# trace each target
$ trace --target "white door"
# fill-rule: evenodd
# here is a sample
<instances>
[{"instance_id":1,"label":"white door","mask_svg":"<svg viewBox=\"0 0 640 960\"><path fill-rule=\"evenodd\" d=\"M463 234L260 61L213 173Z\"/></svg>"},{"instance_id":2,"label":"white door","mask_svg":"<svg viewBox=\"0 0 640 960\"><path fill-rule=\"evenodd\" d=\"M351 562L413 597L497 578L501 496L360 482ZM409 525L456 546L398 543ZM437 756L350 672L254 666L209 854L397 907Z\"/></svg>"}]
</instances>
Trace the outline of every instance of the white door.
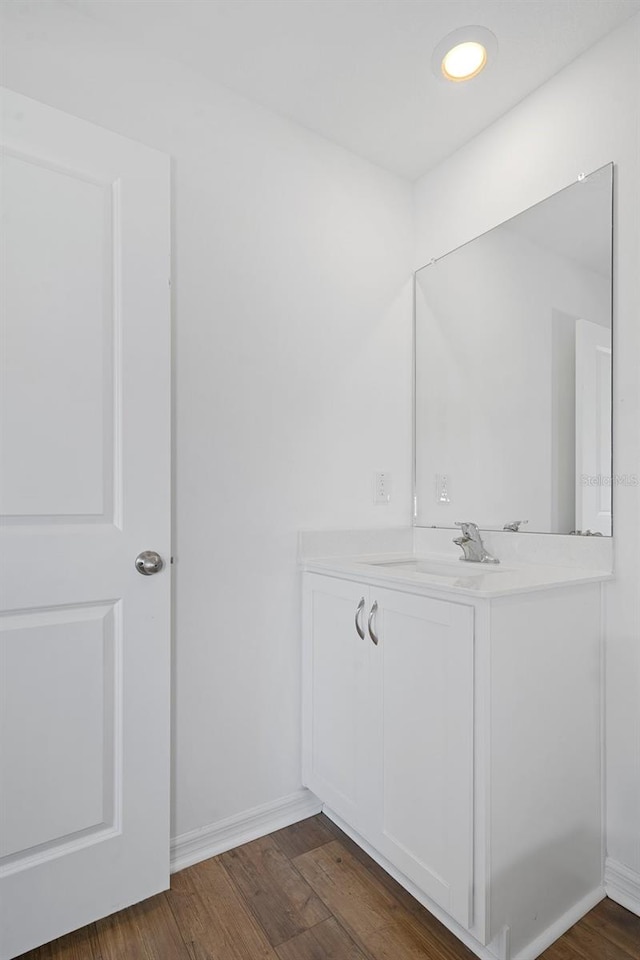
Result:
<instances>
[{"instance_id":1,"label":"white door","mask_svg":"<svg viewBox=\"0 0 640 960\"><path fill-rule=\"evenodd\" d=\"M304 603L305 624L304 679L303 782L324 801L331 810L364 835L369 836L371 825L371 791L370 772L377 747L374 741L370 713L370 642L367 632L367 621L369 588L355 582L312 574L305 575Z\"/></svg>"},{"instance_id":2,"label":"white door","mask_svg":"<svg viewBox=\"0 0 640 960\"><path fill-rule=\"evenodd\" d=\"M377 588L370 593L379 605L372 626L380 641L372 657L373 714L380 728L379 786L374 791L378 801L378 833L372 844L413 882L466 928L471 924L473 848L473 609L467 606Z\"/></svg>"},{"instance_id":3,"label":"white door","mask_svg":"<svg viewBox=\"0 0 640 960\"><path fill-rule=\"evenodd\" d=\"M580 318L576 325L576 529L601 533L608 536L612 535L612 462L611 458L612 408L611 329Z\"/></svg>"},{"instance_id":4,"label":"white door","mask_svg":"<svg viewBox=\"0 0 640 960\"><path fill-rule=\"evenodd\" d=\"M169 160L162 154L11 92L2 91L3 180L1 469L0 744L0 957L5 960L168 887L169 854L170 446ZM133 562L143 550L158 551L166 565L156 576L141 576Z\"/></svg>"}]
</instances>

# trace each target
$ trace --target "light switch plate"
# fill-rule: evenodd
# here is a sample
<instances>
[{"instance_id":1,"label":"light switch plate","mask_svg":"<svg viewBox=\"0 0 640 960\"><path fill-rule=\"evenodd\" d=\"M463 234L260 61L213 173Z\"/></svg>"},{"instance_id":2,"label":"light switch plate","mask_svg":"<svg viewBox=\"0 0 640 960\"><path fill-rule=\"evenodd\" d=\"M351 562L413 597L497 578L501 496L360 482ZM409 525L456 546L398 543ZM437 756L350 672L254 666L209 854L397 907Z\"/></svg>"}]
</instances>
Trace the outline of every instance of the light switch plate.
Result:
<instances>
[{"instance_id":1,"label":"light switch plate","mask_svg":"<svg viewBox=\"0 0 640 960\"><path fill-rule=\"evenodd\" d=\"M440 503L451 503L450 486L450 479L448 475L444 474L436 474L436 500Z\"/></svg>"}]
</instances>

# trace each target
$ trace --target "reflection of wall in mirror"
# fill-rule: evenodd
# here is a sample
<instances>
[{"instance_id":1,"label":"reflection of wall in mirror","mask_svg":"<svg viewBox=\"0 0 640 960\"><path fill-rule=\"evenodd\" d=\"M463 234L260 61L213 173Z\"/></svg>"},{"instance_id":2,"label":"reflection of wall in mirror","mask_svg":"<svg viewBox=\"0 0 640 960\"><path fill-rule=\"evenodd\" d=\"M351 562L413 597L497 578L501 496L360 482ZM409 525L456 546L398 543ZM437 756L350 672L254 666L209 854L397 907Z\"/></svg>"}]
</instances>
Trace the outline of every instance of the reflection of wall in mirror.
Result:
<instances>
[{"instance_id":1,"label":"reflection of wall in mirror","mask_svg":"<svg viewBox=\"0 0 640 960\"><path fill-rule=\"evenodd\" d=\"M472 518L485 526L498 526L513 518L528 518L530 531L570 532L575 527L575 323L581 317L602 325L610 325L610 278L538 243L505 224L417 273L418 356L417 403L417 462L419 523L449 525L455 520ZM450 504L437 503L433 490L434 474L448 474L455 492Z\"/></svg>"},{"instance_id":2,"label":"reflection of wall in mirror","mask_svg":"<svg viewBox=\"0 0 640 960\"><path fill-rule=\"evenodd\" d=\"M576 524L583 532L589 530L607 535L612 535L611 408L612 365L611 360L611 330L582 318L576 325Z\"/></svg>"}]
</instances>

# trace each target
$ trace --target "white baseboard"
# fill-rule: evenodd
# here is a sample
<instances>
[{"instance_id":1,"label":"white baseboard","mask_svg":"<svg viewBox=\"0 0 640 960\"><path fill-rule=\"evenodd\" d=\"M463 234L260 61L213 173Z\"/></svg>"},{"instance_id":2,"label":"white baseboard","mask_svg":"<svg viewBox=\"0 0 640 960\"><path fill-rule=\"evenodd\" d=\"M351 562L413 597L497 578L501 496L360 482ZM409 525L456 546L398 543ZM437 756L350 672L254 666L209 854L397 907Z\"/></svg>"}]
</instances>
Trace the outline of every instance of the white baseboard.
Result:
<instances>
[{"instance_id":1,"label":"white baseboard","mask_svg":"<svg viewBox=\"0 0 640 960\"><path fill-rule=\"evenodd\" d=\"M322 803L309 790L301 789L295 793L198 829L180 835L171 840L170 855L170 866L172 874L189 866L317 814L322 810Z\"/></svg>"},{"instance_id":2,"label":"white baseboard","mask_svg":"<svg viewBox=\"0 0 640 960\"><path fill-rule=\"evenodd\" d=\"M640 916L640 873L608 857L605 863L605 890L608 897L629 910Z\"/></svg>"}]
</instances>

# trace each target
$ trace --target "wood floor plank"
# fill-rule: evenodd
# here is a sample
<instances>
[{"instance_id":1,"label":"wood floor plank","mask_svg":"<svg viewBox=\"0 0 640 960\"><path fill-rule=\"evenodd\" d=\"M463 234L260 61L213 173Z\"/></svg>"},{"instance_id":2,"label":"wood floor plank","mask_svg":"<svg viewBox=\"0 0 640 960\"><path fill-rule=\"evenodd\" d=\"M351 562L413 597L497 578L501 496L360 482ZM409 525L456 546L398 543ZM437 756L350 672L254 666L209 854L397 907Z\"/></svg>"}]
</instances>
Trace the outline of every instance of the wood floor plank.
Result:
<instances>
[{"instance_id":1,"label":"wood floor plank","mask_svg":"<svg viewBox=\"0 0 640 960\"><path fill-rule=\"evenodd\" d=\"M333 840L335 837L328 825L329 821L326 817L319 815L304 820L289 826L272 834L273 839L288 858L292 859Z\"/></svg>"},{"instance_id":2,"label":"wood floor plank","mask_svg":"<svg viewBox=\"0 0 640 960\"><path fill-rule=\"evenodd\" d=\"M329 911L271 837L264 837L223 854L221 860L233 881L242 894L253 913L264 929L272 946L277 946L331 916Z\"/></svg>"},{"instance_id":3,"label":"wood floor plank","mask_svg":"<svg viewBox=\"0 0 640 960\"><path fill-rule=\"evenodd\" d=\"M190 960L180 930L164 893L155 898L139 903L130 908L139 932L144 942L150 960Z\"/></svg>"},{"instance_id":4,"label":"wood floor plank","mask_svg":"<svg viewBox=\"0 0 640 960\"><path fill-rule=\"evenodd\" d=\"M335 918L331 917L276 948L279 960L371 960L368 956L360 950L353 940Z\"/></svg>"},{"instance_id":5,"label":"wood floor plank","mask_svg":"<svg viewBox=\"0 0 640 960\"><path fill-rule=\"evenodd\" d=\"M277 960L277 956L271 947L265 934L246 906L242 898L229 877L219 858L213 858L172 876L171 889L166 895L188 949L191 960Z\"/></svg>"},{"instance_id":6,"label":"wood floor plank","mask_svg":"<svg viewBox=\"0 0 640 960\"><path fill-rule=\"evenodd\" d=\"M585 923L578 923L563 935L563 941L574 949L581 960L591 960L595 957L599 960L629 960L629 953L611 940L605 937ZM637 951L632 960L640 959L640 951Z\"/></svg>"},{"instance_id":7,"label":"wood floor plank","mask_svg":"<svg viewBox=\"0 0 640 960\"><path fill-rule=\"evenodd\" d=\"M466 948L456 940L453 947L443 943L390 893L382 883L337 840L297 857L294 863L309 883L361 948L375 960L427 960L460 960Z\"/></svg>"},{"instance_id":8,"label":"wood floor plank","mask_svg":"<svg viewBox=\"0 0 640 960\"><path fill-rule=\"evenodd\" d=\"M460 960L476 960L475 954L459 941L457 937L446 927L361 848L338 827L324 815L320 815L330 833L384 886L386 890L417 918L424 927L430 937L435 937L440 943L443 948L448 948L453 955Z\"/></svg>"},{"instance_id":9,"label":"wood floor plank","mask_svg":"<svg viewBox=\"0 0 640 960\"><path fill-rule=\"evenodd\" d=\"M96 922L98 947L100 952L100 960L150 960L143 940L140 938L135 920L130 910L125 910Z\"/></svg>"},{"instance_id":10,"label":"wood floor plank","mask_svg":"<svg viewBox=\"0 0 640 960\"><path fill-rule=\"evenodd\" d=\"M341 921L346 921L349 930L355 932L362 940L395 919L401 907L398 901L386 891L382 885L360 865L337 839L302 855L293 861L300 872L333 914Z\"/></svg>"},{"instance_id":11,"label":"wood floor plank","mask_svg":"<svg viewBox=\"0 0 640 960\"><path fill-rule=\"evenodd\" d=\"M554 942L540 957L539 960L583 960L580 954L577 953L573 947L562 938Z\"/></svg>"},{"instance_id":12,"label":"wood floor plank","mask_svg":"<svg viewBox=\"0 0 640 960\"><path fill-rule=\"evenodd\" d=\"M599 904L581 921L598 935L614 943L629 954L630 960L640 960L640 917L636 915L607 898Z\"/></svg>"},{"instance_id":13,"label":"wood floor plank","mask_svg":"<svg viewBox=\"0 0 640 960\"><path fill-rule=\"evenodd\" d=\"M39 948L22 955L18 960L101 960L95 953L96 933L94 925L90 925L56 940Z\"/></svg>"},{"instance_id":14,"label":"wood floor plank","mask_svg":"<svg viewBox=\"0 0 640 960\"><path fill-rule=\"evenodd\" d=\"M101 960L190 960L188 951L165 894L163 893L130 907L126 910L100 921L96 925L98 942L101 953Z\"/></svg>"},{"instance_id":15,"label":"wood floor plank","mask_svg":"<svg viewBox=\"0 0 640 960\"><path fill-rule=\"evenodd\" d=\"M367 949L374 960L396 960L399 956L406 960L457 960L462 955L458 952L462 945L458 942L457 950L453 952L431 936L429 932L409 914L398 918L394 922L377 931L366 943Z\"/></svg>"}]
</instances>

